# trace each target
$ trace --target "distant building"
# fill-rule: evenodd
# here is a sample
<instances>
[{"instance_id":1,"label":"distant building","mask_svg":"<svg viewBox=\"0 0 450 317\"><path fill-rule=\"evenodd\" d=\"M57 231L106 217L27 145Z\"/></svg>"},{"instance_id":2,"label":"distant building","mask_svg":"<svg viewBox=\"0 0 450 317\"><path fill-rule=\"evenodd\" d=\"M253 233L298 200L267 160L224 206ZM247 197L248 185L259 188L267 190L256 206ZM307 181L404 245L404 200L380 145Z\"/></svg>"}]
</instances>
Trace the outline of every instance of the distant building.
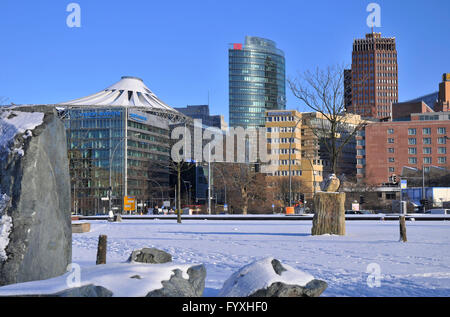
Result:
<instances>
[{"instance_id":1,"label":"distant building","mask_svg":"<svg viewBox=\"0 0 450 317\"><path fill-rule=\"evenodd\" d=\"M222 130L227 130L227 125L224 119L224 115L210 115L209 105L187 105L187 107L183 107L175 108L174 109L194 119L201 119L204 126L216 127Z\"/></svg>"},{"instance_id":2,"label":"distant building","mask_svg":"<svg viewBox=\"0 0 450 317\"><path fill-rule=\"evenodd\" d=\"M347 69L344 74L344 83L346 95L345 100L346 108L347 112L358 114L365 118L377 118L379 119L391 117L391 104L398 102L398 72L396 43L395 38L387 38L381 37L381 33L368 33L364 39L355 39L353 43L352 62L351 75ZM351 88L348 80L351 76Z\"/></svg>"},{"instance_id":3,"label":"distant building","mask_svg":"<svg viewBox=\"0 0 450 317\"><path fill-rule=\"evenodd\" d=\"M302 196L306 199L311 199L315 191L323 180L322 175L323 166L319 156L319 143L314 135L310 131L304 132L308 128L302 125L302 113L294 110L279 110L275 111L266 111L267 144L269 157L271 158L273 164L268 166L265 170L266 173L274 177L289 177L289 158L291 161L291 175L293 179L301 182L305 191L301 193L293 192L293 199L298 200Z\"/></svg>"},{"instance_id":4,"label":"distant building","mask_svg":"<svg viewBox=\"0 0 450 317\"><path fill-rule=\"evenodd\" d=\"M229 50L229 123L230 127L263 127L265 123L265 111L272 110L281 110L285 109L286 100L285 85L286 80L285 75L285 61L284 54L280 49L276 48L275 42L264 38L246 36L244 45L238 43L232 44Z\"/></svg>"},{"instance_id":5,"label":"distant building","mask_svg":"<svg viewBox=\"0 0 450 317\"><path fill-rule=\"evenodd\" d=\"M448 106L450 100L448 75L444 74L443 82L439 86L439 99L433 106L427 105L421 98L406 102L393 104L393 121L385 122L375 122L366 126L364 131L361 131L357 137L357 178L371 184L383 184L392 182L395 177L402 175L403 169L408 168L429 171L431 166L435 166L442 169L450 169L450 165L448 143L450 127L450 110Z\"/></svg>"}]
</instances>

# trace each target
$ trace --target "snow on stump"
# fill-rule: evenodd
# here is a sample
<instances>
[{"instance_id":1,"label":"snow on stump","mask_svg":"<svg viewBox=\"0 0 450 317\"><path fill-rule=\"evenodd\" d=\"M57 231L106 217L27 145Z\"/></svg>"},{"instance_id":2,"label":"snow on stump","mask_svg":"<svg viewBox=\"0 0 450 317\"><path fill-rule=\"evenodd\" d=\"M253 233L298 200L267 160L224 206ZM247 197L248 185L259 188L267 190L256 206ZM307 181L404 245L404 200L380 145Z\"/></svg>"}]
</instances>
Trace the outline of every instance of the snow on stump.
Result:
<instances>
[{"instance_id":1,"label":"snow on stump","mask_svg":"<svg viewBox=\"0 0 450 317\"><path fill-rule=\"evenodd\" d=\"M67 265L71 262L72 245L70 180L65 128L53 107L33 107L9 108L0 110L0 285L47 279L65 273Z\"/></svg>"},{"instance_id":2,"label":"snow on stump","mask_svg":"<svg viewBox=\"0 0 450 317\"><path fill-rule=\"evenodd\" d=\"M314 207L315 211L313 219L313 226L311 231L312 235L332 234L341 235L345 235L345 193L331 192L317 192L314 197Z\"/></svg>"},{"instance_id":3,"label":"snow on stump","mask_svg":"<svg viewBox=\"0 0 450 317\"><path fill-rule=\"evenodd\" d=\"M128 262L135 262L155 264L159 264L163 263L172 262L172 255L164 251L154 248L144 248L142 249L133 251L128 260Z\"/></svg>"},{"instance_id":4,"label":"snow on stump","mask_svg":"<svg viewBox=\"0 0 450 317\"><path fill-rule=\"evenodd\" d=\"M319 297L328 286L325 281L317 280L311 275L302 271L293 268L285 264L281 264L279 260L269 257L249 264L243 267L226 280L218 296L221 297Z\"/></svg>"}]
</instances>

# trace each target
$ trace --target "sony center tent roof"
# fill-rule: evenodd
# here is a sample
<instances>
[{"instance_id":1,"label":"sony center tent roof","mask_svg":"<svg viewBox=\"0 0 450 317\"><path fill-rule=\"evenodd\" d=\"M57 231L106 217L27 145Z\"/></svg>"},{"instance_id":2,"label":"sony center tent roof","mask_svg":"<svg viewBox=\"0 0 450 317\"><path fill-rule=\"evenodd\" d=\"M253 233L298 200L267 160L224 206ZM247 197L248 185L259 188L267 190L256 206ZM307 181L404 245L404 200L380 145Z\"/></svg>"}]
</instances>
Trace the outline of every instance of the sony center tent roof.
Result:
<instances>
[{"instance_id":1,"label":"sony center tent roof","mask_svg":"<svg viewBox=\"0 0 450 317\"><path fill-rule=\"evenodd\" d=\"M120 81L97 93L67 102L60 103L61 106L72 106L107 107L114 106L143 108L152 111L166 111L176 113L180 113L162 101L148 88L140 78L128 76L123 76Z\"/></svg>"}]
</instances>

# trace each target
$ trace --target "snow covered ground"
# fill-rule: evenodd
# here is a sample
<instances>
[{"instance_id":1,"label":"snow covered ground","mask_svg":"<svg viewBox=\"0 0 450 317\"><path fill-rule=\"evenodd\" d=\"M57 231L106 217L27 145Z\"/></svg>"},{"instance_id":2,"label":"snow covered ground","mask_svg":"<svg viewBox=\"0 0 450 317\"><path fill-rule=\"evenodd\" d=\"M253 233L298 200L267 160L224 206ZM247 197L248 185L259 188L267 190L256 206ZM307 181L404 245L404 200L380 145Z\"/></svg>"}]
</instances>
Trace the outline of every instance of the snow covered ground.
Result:
<instances>
[{"instance_id":1,"label":"snow covered ground","mask_svg":"<svg viewBox=\"0 0 450 317\"><path fill-rule=\"evenodd\" d=\"M295 268L306 272L318 279L325 280L330 286L321 296L450 296L450 222L445 221L407 222L408 243L399 242L399 226L397 221L346 221L347 236L310 236L312 221L228 221L190 220L178 225L175 220L125 220L121 223L110 223L106 221L91 221L91 233L73 234L73 262L79 264L81 268L95 265L98 236L105 233L108 237L107 263L117 263L126 261L133 250L145 247L156 247L172 254L174 263L205 263L207 270L205 296L217 296L225 281L237 270L253 261L268 257L273 257Z\"/></svg>"}]
</instances>

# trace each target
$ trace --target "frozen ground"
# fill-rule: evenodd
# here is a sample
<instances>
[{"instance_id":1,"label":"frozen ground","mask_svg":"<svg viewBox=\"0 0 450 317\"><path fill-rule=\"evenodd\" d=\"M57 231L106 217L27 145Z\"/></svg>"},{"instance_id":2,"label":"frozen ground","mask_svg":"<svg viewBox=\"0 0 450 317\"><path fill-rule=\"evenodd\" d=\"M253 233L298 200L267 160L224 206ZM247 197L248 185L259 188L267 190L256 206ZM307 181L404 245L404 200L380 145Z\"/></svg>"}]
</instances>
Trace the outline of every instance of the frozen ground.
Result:
<instances>
[{"instance_id":1,"label":"frozen ground","mask_svg":"<svg viewBox=\"0 0 450 317\"><path fill-rule=\"evenodd\" d=\"M121 223L109 223L105 221L91 221L91 233L73 234L73 262L83 267L95 265L98 236L105 233L108 237L107 263L126 262L132 250L144 247L156 247L172 254L174 263L205 263L207 270L205 296L216 296L227 278L241 267L255 260L270 256L274 257L291 266L328 282L329 286L322 296L450 296L450 222L446 221L407 222L408 243L399 242L398 221L347 221L346 226L347 232L346 236L310 236L312 221L231 221L187 220L180 224L173 220L125 220ZM373 268L381 268L379 278Z\"/></svg>"}]
</instances>

